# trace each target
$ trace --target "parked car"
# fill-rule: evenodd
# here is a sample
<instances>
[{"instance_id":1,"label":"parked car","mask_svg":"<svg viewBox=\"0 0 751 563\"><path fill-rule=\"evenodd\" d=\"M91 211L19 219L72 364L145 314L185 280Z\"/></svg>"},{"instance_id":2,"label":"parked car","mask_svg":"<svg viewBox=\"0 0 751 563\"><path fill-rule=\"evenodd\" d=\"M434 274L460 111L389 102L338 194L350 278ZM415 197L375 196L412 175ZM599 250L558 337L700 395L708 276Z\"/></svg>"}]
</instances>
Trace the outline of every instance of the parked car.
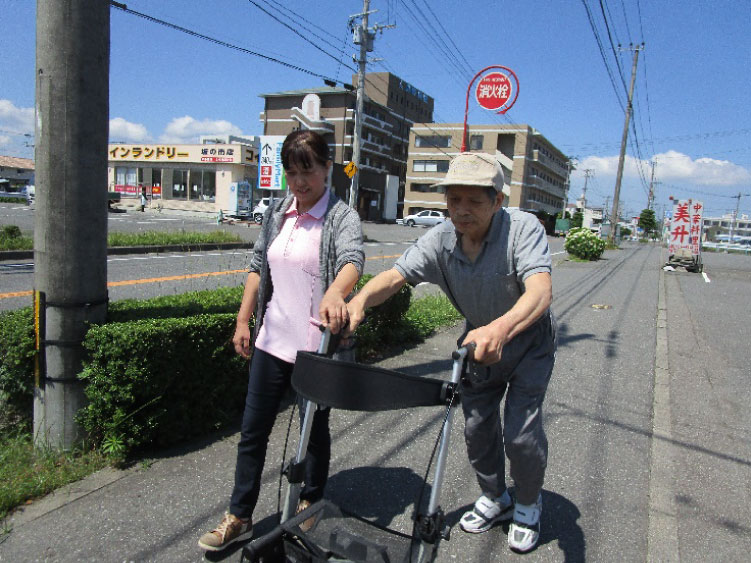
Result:
<instances>
[{"instance_id":1,"label":"parked car","mask_svg":"<svg viewBox=\"0 0 751 563\"><path fill-rule=\"evenodd\" d=\"M403 220L403 224L407 226L412 227L416 225L433 226L446 220L446 216L442 212L433 210L424 210L417 213L406 216Z\"/></svg>"},{"instance_id":2,"label":"parked car","mask_svg":"<svg viewBox=\"0 0 751 563\"><path fill-rule=\"evenodd\" d=\"M270 198L262 198L253 209L252 214L253 219L257 224L261 224L263 219L264 212L265 212L270 202Z\"/></svg>"}]
</instances>

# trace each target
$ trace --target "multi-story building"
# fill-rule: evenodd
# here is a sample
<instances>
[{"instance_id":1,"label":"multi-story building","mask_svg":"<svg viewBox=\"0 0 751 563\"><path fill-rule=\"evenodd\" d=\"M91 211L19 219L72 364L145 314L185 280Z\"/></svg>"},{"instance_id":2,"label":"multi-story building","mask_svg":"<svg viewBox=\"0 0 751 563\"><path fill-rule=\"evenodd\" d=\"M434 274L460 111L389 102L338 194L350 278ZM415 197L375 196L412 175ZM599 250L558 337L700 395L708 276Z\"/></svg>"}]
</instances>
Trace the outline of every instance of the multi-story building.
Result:
<instances>
[{"instance_id":1,"label":"multi-story building","mask_svg":"<svg viewBox=\"0 0 751 563\"><path fill-rule=\"evenodd\" d=\"M398 177L398 202L403 201L404 195L410 127L417 121L432 121L434 99L388 71L366 74L360 165L358 210L363 218L377 220L388 216L385 209L387 176ZM299 128L311 129L323 135L328 141L334 161L333 186L339 196L346 200L351 181L343 172L343 167L351 160L355 125L356 94L353 87L324 87L260 94L264 101L264 110L260 116L266 135L285 135Z\"/></svg>"},{"instance_id":2,"label":"multi-story building","mask_svg":"<svg viewBox=\"0 0 751 563\"><path fill-rule=\"evenodd\" d=\"M552 216L562 211L566 202L569 171L569 159L537 130L525 124L468 126L467 146L470 151L482 152L494 155L502 165L506 181L511 193L506 205L538 214ZM450 160L460 152L462 142L463 124L427 123L416 123L410 132L410 143L404 202L405 216L426 209L446 210L446 205L443 193L430 185L442 180L448 170Z\"/></svg>"}]
</instances>

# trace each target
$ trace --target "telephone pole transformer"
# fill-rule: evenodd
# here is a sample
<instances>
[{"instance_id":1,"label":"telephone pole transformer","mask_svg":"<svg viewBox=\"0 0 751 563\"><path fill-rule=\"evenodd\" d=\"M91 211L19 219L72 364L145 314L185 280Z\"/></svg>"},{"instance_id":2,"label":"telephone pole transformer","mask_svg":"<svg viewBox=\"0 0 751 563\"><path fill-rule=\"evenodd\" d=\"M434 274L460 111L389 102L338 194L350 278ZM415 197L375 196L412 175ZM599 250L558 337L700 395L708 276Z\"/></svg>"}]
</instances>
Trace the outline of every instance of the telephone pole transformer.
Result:
<instances>
[{"instance_id":1,"label":"telephone pole transformer","mask_svg":"<svg viewBox=\"0 0 751 563\"><path fill-rule=\"evenodd\" d=\"M644 44L634 46L634 54L628 100L625 115L625 121L622 136L621 147L614 194L613 204L610 223L611 227L608 236L608 241L612 244L614 244L617 225L619 218L619 201L621 184L627 143L630 120L633 109L632 101L635 83L638 58L639 52L644 46Z\"/></svg>"}]
</instances>

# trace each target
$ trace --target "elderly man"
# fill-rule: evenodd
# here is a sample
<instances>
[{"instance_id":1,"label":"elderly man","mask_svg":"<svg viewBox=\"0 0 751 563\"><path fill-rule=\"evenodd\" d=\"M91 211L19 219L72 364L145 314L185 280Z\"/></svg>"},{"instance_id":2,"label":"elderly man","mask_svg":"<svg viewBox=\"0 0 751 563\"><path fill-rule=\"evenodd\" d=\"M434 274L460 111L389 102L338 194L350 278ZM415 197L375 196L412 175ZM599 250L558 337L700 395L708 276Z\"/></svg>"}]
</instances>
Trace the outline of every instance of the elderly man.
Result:
<instances>
[{"instance_id":1,"label":"elderly man","mask_svg":"<svg viewBox=\"0 0 751 563\"><path fill-rule=\"evenodd\" d=\"M542 405L554 364L556 345L556 328L550 305L552 300L551 261L545 232L537 218L528 213L502 208L506 188L502 168L495 157L481 153L461 153L451 163L447 176L435 186L445 187L450 220L431 229L400 257L393 268L374 277L349 303L350 331L354 331L363 319L366 308L380 304L407 283L429 282L439 285L466 321L466 332L461 345L475 342L474 361L464 384L462 397L467 451L482 493L472 509L463 515L459 526L468 533L485 532L498 522L511 520L508 537L509 548L522 553L535 548L539 537L543 485L548 446L542 423ZM505 484L505 455L509 458L510 473L515 485L512 497ZM502 427L499 406L506 396Z\"/></svg>"}]
</instances>

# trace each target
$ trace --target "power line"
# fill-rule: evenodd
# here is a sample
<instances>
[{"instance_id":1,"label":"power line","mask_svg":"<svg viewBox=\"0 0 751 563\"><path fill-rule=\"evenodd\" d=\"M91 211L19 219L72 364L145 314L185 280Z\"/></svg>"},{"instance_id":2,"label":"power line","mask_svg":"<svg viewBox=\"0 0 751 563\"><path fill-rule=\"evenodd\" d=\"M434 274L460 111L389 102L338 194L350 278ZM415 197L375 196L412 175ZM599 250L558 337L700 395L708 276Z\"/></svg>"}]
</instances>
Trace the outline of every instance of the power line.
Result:
<instances>
[{"instance_id":1,"label":"power line","mask_svg":"<svg viewBox=\"0 0 751 563\"><path fill-rule=\"evenodd\" d=\"M581 0L584 6L587 14L588 20L598 46L599 51L607 72L612 86L618 102L622 110L625 112L625 107L620 96L620 91L616 84L612 69L608 63L603 44L596 26L589 6L585 0Z\"/></svg>"},{"instance_id":2,"label":"power line","mask_svg":"<svg viewBox=\"0 0 751 563\"><path fill-rule=\"evenodd\" d=\"M261 6L253 0L247 0L252 4L276 21L287 28L322 53L331 58L338 63L342 65L341 57L338 58L327 51L308 38L293 27L284 22ZM354 72L356 70L351 67L347 67Z\"/></svg>"},{"instance_id":3,"label":"power line","mask_svg":"<svg viewBox=\"0 0 751 563\"><path fill-rule=\"evenodd\" d=\"M231 49L264 59L271 62L326 80L333 82L341 82L330 77L313 71L303 67L282 61L276 58L230 43L205 35L195 31L148 15L128 8L126 5L111 0L110 5L119 10L146 20L198 38Z\"/></svg>"}]
</instances>

